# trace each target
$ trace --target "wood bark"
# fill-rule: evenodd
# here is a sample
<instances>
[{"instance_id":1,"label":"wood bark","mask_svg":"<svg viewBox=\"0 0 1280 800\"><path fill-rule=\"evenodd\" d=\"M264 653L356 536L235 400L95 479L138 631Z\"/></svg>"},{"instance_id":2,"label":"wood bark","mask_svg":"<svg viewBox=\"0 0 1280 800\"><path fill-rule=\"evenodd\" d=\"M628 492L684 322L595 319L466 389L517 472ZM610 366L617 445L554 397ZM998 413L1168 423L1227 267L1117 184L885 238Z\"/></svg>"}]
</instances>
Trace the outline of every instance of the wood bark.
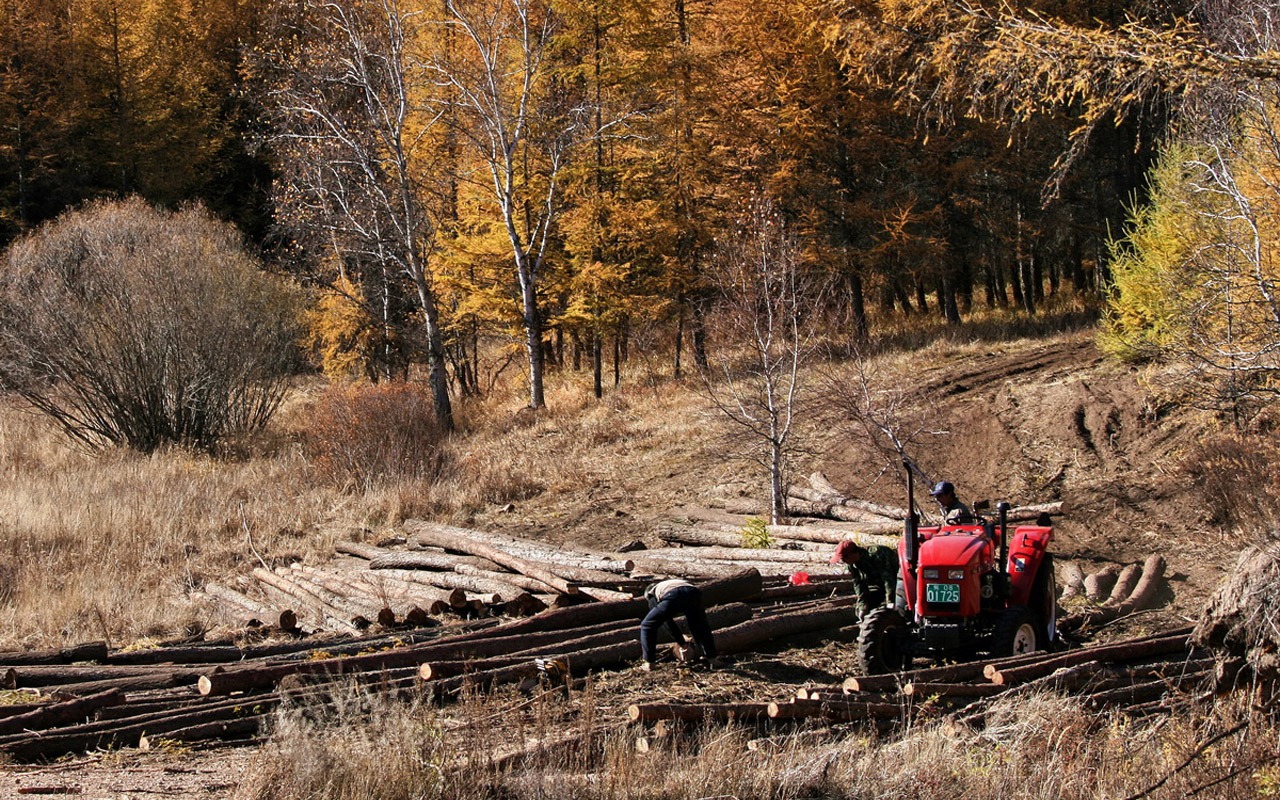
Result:
<instances>
[{"instance_id":1,"label":"wood bark","mask_svg":"<svg viewBox=\"0 0 1280 800\"><path fill-rule=\"evenodd\" d=\"M226 607L243 609L252 618L256 618L265 623L274 622L282 631L293 632L297 631L297 616L293 610L288 608L276 610L247 596L242 593L214 582L208 582L204 588L205 594L218 600Z\"/></svg>"},{"instance_id":2,"label":"wood bark","mask_svg":"<svg viewBox=\"0 0 1280 800\"><path fill-rule=\"evenodd\" d=\"M104 661L108 654L108 645L104 642L99 641L79 644L70 647L47 650L31 651L12 651L0 652L0 666L18 666L52 664L67 664L84 661Z\"/></svg>"},{"instance_id":3,"label":"wood bark","mask_svg":"<svg viewBox=\"0 0 1280 800\"><path fill-rule=\"evenodd\" d=\"M1104 604L1118 605L1127 598L1134 588L1141 573L1141 566L1136 564L1129 564L1122 568Z\"/></svg>"},{"instance_id":4,"label":"wood bark","mask_svg":"<svg viewBox=\"0 0 1280 800\"><path fill-rule=\"evenodd\" d=\"M1073 561L1060 562L1058 579L1062 588L1059 600L1060 604L1065 604L1069 601L1081 595L1084 591L1084 574L1078 563Z\"/></svg>"},{"instance_id":5,"label":"wood bark","mask_svg":"<svg viewBox=\"0 0 1280 800\"><path fill-rule=\"evenodd\" d=\"M896 547L903 531L901 523L890 526L852 526L848 529L798 525L771 525L766 528L770 533L783 539L820 544L837 545L846 539L853 540L864 546L879 545Z\"/></svg>"},{"instance_id":6,"label":"wood bark","mask_svg":"<svg viewBox=\"0 0 1280 800\"><path fill-rule=\"evenodd\" d=\"M662 528L657 532L658 538L669 543L698 546L742 547L743 541L741 533L720 530L677 528ZM790 550L827 551L823 543L800 541L802 540L774 538L774 547L778 549ZM643 555L647 550L632 551L631 556Z\"/></svg>"},{"instance_id":7,"label":"wood bark","mask_svg":"<svg viewBox=\"0 0 1280 800\"><path fill-rule=\"evenodd\" d=\"M829 566L829 552L761 548L710 546L676 548L654 548L635 554L636 559L643 560L654 558L674 558L679 560L696 559L706 559L714 561L746 562L751 561L766 561L793 564L812 564L825 567Z\"/></svg>"},{"instance_id":8,"label":"wood bark","mask_svg":"<svg viewBox=\"0 0 1280 800\"><path fill-rule=\"evenodd\" d=\"M904 715L905 709L898 704L855 700L848 700L844 702L833 702L795 699L786 703L771 702L768 707L768 716L773 719L792 719L821 718L829 721L844 722L879 719L898 719Z\"/></svg>"},{"instance_id":9,"label":"wood bark","mask_svg":"<svg viewBox=\"0 0 1280 800\"><path fill-rule=\"evenodd\" d=\"M1059 629L1067 633L1088 625L1099 625L1143 609L1149 604L1162 583L1165 566L1164 558L1155 554L1148 558L1140 568L1132 564L1123 571L1108 601L1102 606L1084 609L1065 616L1059 620ZM1140 574L1136 581L1131 577L1126 581L1125 573Z\"/></svg>"},{"instance_id":10,"label":"wood bark","mask_svg":"<svg viewBox=\"0 0 1280 800\"><path fill-rule=\"evenodd\" d=\"M290 577L305 589L321 599L330 607L350 616L354 624L361 626L357 620L363 620L367 624L377 622L387 626L395 623L395 614L387 605L361 593L357 594L348 592L350 588L339 581L336 589L326 585L327 579L321 571L298 564L292 564Z\"/></svg>"},{"instance_id":11,"label":"wood bark","mask_svg":"<svg viewBox=\"0 0 1280 800\"><path fill-rule=\"evenodd\" d=\"M423 663L419 669L419 676L425 681L461 674L461 669L469 669L477 673L514 666L512 659L527 661L535 657L561 656L569 665L582 669L594 669L623 661L639 659L638 630L633 624L620 628L613 628L574 637L532 646L517 644L518 649L481 661L452 661ZM751 609L743 604L730 604L710 610L707 615L709 624L715 629L743 623L752 617ZM659 642L670 641L664 629L659 629ZM720 636L713 633L719 646Z\"/></svg>"},{"instance_id":12,"label":"wood bark","mask_svg":"<svg viewBox=\"0 0 1280 800\"><path fill-rule=\"evenodd\" d=\"M1096 647L1085 648L1081 650L1050 657L1032 664L995 670L989 678L996 685L1010 685L1048 674L1058 668L1072 665L1085 661L1101 661L1105 662L1126 661L1191 652L1188 634L1177 635L1134 642L1124 642Z\"/></svg>"},{"instance_id":13,"label":"wood bark","mask_svg":"<svg viewBox=\"0 0 1280 800\"><path fill-rule=\"evenodd\" d=\"M48 704L24 713L13 715L0 719L0 736L27 730L37 730L66 724L86 717L103 708L124 703L124 694L118 689L109 689L98 693L61 702Z\"/></svg>"},{"instance_id":14,"label":"wood bark","mask_svg":"<svg viewBox=\"0 0 1280 800\"><path fill-rule=\"evenodd\" d=\"M768 716L769 703L723 703L701 704L657 703L631 704L626 711L630 722L652 722L660 720L678 720L690 722L711 722L722 723L757 720Z\"/></svg>"},{"instance_id":15,"label":"wood bark","mask_svg":"<svg viewBox=\"0 0 1280 800\"><path fill-rule=\"evenodd\" d=\"M321 622L324 626L358 634L362 628L348 619L344 619L342 612L332 608L293 581L264 568L254 568L252 575L267 589L276 591L282 596L297 604Z\"/></svg>"},{"instance_id":16,"label":"wood bark","mask_svg":"<svg viewBox=\"0 0 1280 800\"><path fill-rule=\"evenodd\" d=\"M1118 568L1110 565L1097 572L1087 575L1084 579L1085 596L1092 602L1101 603L1114 584L1118 575Z\"/></svg>"},{"instance_id":17,"label":"wood bark","mask_svg":"<svg viewBox=\"0 0 1280 800\"><path fill-rule=\"evenodd\" d=\"M841 498L839 502L844 505L852 506L879 516L897 520L905 520L908 516L908 511L899 507L874 503L849 497L840 492L827 478L822 472L814 472L809 477L810 483L814 490L821 492L827 495Z\"/></svg>"},{"instance_id":18,"label":"wood bark","mask_svg":"<svg viewBox=\"0 0 1280 800\"><path fill-rule=\"evenodd\" d=\"M378 610L378 622L386 627L399 622L409 625L420 626L428 623L431 609L425 608L417 601L391 593L378 591L371 585L348 573L336 573L312 568L305 573L313 580L329 590L369 604Z\"/></svg>"},{"instance_id":19,"label":"wood bark","mask_svg":"<svg viewBox=\"0 0 1280 800\"><path fill-rule=\"evenodd\" d=\"M625 574L632 569L625 558L618 559L571 552L563 548L552 547L544 543L490 532L416 520L405 522L405 527L419 543L457 550L447 542L453 539L461 539L481 543L505 553L540 564L551 564L562 567L598 572Z\"/></svg>"},{"instance_id":20,"label":"wood bark","mask_svg":"<svg viewBox=\"0 0 1280 800\"><path fill-rule=\"evenodd\" d=\"M577 594L577 587L551 571L548 565L534 563L518 557L507 554L488 544L468 536L469 532L464 529L457 529L447 526L419 525L411 527L415 536L420 540L450 549L459 550L488 559L504 567L541 581L566 594Z\"/></svg>"},{"instance_id":21,"label":"wood bark","mask_svg":"<svg viewBox=\"0 0 1280 800\"><path fill-rule=\"evenodd\" d=\"M903 695L919 699L927 699L932 696L949 697L989 697L1006 691L1007 687L990 684L954 683L941 683L919 682L913 681L903 685L901 691Z\"/></svg>"},{"instance_id":22,"label":"wood bark","mask_svg":"<svg viewBox=\"0 0 1280 800\"><path fill-rule=\"evenodd\" d=\"M799 611L781 613L768 617L754 619L716 632L715 637L718 652L726 654L746 651L760 643L771 639L827 629L834 631L847 624L854 614L850 607L832 602Z\"/></svg>"},{"instance_id":23,"label":"wood bark","mask_svg":"<svg viewBox=\"0 0 1280 800\"><path fill-rule=\"evenodd\" d=\"M426 604L428 611L434 615L442 613L443 609L435 608L436 603L452 608L460 608L466 605L465 590L456 587L450 588L442 587L416 580L408 580L396 576L400 573L392 574L392 571L383 570L357 574L355 579L370 586L375 592L388 594L403 600Z\"/></svg>"},{"instance_id":24,"label":"wood bark","mask_svg":"<svg viewBox=\"0 0 1280 800\"><path fill-rule=\"evenodd\" d=\"M352 542L339 542L335 547L337 552L355 556L369 561L372 569L372 562L396 556L413 556L412 560L407 558L403 566L392 568L407 568L451 570L458 564L464 564L480 569L499 570L500 566L486 559L469 556L448 554L442 549L431 551L398 551L372 545Z\"/></svg>"}]
</instances>

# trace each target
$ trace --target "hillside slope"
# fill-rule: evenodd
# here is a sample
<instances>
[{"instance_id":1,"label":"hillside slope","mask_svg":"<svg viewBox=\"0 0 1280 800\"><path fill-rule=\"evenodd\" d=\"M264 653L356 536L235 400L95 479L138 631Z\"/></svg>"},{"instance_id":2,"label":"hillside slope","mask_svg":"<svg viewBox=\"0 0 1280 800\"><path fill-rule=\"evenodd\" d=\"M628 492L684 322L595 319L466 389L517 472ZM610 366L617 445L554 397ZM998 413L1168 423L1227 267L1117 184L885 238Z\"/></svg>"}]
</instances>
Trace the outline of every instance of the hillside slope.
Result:
<instances>
[{"instance_id":1,"label":"hillside slope","mask_svg":"<svg viewBox=\"0 0 1280 800\"><path fill-rule=\"evenodd\" d=\"M1163 599L1168 613L1193 616L1234 557L1230 535L1213 526L1181 464L1213 426L1207 414L1160 402L1145 370L1110 362L1097 349L1089 332L995 344L947 345L885 359L873 380L901 395L884 401L902 404L899 416L921 430L910 452L932 480L953 480L965 501L1008 499L1016 504L1064 501L1068 512L1056 521L1055 551L1060 559L1079 560L1087 571L1107 563L1126 564L1160 552L1169 562L1170 590ZM465 524L608 549L637 538L655 544L654 530L680 505L741 505L745 497L764 508L767 485L762 469L739 457L747 443L706 408L666 407L657 419L638 420L628 411L607 427L613 432L578 458L596 468L583 479L562 482L527 500L466 516ZM861 426L836 406L813 412L802 441L809 453L798 458L797 477L818 469L850 495L902 506L901 469L871 442ZM544 445L561 434L585 448L582 432L544 420L528 433ZM838 390L839 373L814 380L814 396ZM922 487L917 487L917 504L930 501Z\"/></svg>"}]
</instances>

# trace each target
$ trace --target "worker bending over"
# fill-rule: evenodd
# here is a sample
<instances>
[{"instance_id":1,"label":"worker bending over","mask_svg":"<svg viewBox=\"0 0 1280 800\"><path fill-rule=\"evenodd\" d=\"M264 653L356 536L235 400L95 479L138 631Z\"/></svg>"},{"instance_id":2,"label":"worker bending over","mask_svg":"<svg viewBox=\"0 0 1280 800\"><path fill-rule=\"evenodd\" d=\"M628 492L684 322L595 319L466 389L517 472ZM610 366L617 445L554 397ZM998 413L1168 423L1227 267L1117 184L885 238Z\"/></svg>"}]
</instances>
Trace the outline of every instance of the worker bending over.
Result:
<instances>
[{"instance_id":1,"label":"worker bending over","mask_svg":"<svg viewBox=\"0 0 1280 800\"><path fill-rule=\"evenodd\" d=\"M684 636L674 621L675 616L684 615L694 642L701 651L701 658L713 664L717 654L713 635L705 613L701 590L683 579L668 579L650 586L644 593L651 609L640 624L640 640L643 661L642 669L651 670L656 660L657 629L665 624L678 646L683 649L685 642Z\"/></svg>"}]
</instances>

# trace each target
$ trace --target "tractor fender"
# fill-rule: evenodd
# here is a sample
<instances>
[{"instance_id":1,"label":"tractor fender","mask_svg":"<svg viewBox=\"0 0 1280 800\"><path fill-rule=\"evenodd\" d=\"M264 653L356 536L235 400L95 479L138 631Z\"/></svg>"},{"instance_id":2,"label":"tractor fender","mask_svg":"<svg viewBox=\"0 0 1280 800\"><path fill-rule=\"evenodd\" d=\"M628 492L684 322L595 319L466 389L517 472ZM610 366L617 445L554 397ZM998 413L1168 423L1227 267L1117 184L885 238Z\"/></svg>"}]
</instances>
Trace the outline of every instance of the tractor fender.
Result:
<instances>
[{"instance_id":1,"label":"tractor fender","mask_svg":"<svg viewBox=\"0 0 1280 800\"><path fill-rule=\"evenodd\" d=\"M1027 606L1032 604L1031 597L1037 574L1045 558L1052 535L1052 528L1047 526L1020 526L1013 530L1010 540L1007 570L1010 577L1011 593L1009 604L1014 605Z\"/></svg>"}]
</instances>

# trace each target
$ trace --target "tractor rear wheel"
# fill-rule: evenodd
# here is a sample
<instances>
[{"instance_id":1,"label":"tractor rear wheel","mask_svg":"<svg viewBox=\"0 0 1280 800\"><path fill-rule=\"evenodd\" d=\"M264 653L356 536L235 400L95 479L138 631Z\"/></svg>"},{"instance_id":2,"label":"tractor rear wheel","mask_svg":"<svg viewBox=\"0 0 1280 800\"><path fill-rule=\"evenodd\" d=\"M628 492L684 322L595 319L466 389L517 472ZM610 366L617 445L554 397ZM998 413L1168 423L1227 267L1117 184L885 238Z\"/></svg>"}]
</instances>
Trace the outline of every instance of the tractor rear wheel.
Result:
<instances>
[{"instance_id":1,"label":"tractor rear wheel","mask_svg":"<svg viewBox=\"0 0 1280 800\"><path fill-rule=\"evenodd\" d=\"M906 638L906 624L901 614L894 607L879 607L868 613L860 622L857 653L860 666L864 674L880 674L899 671L905 668L910 660Z\"/></svg>"},{"instance_id":2,"label":"tractor rear wheel","mask_svg":"<svg viewBox=\"0 0 1280 800\"><path fill-rule=\"evenodd\" d=\"M1040 649L1050 649L1057 640L1057 591L1054 563L1052 554L1046 553L1043 557L1033 584L1029 601L1037 618Z\"/></svg>"},{"instance_id":3,"label":"tractor rear wheel","mask_svg":"<svg viewBox=\"0 0 1280 800\"><path fill-rule=\"evenodd\" d=\"M1036 616L1029 608L1020 606L1006 609L998 620L995 630L992 655L997 658L1031 653L1041 649L1041 638L1038 634L1039 625Z\"/></svg>"}]
</instances>

